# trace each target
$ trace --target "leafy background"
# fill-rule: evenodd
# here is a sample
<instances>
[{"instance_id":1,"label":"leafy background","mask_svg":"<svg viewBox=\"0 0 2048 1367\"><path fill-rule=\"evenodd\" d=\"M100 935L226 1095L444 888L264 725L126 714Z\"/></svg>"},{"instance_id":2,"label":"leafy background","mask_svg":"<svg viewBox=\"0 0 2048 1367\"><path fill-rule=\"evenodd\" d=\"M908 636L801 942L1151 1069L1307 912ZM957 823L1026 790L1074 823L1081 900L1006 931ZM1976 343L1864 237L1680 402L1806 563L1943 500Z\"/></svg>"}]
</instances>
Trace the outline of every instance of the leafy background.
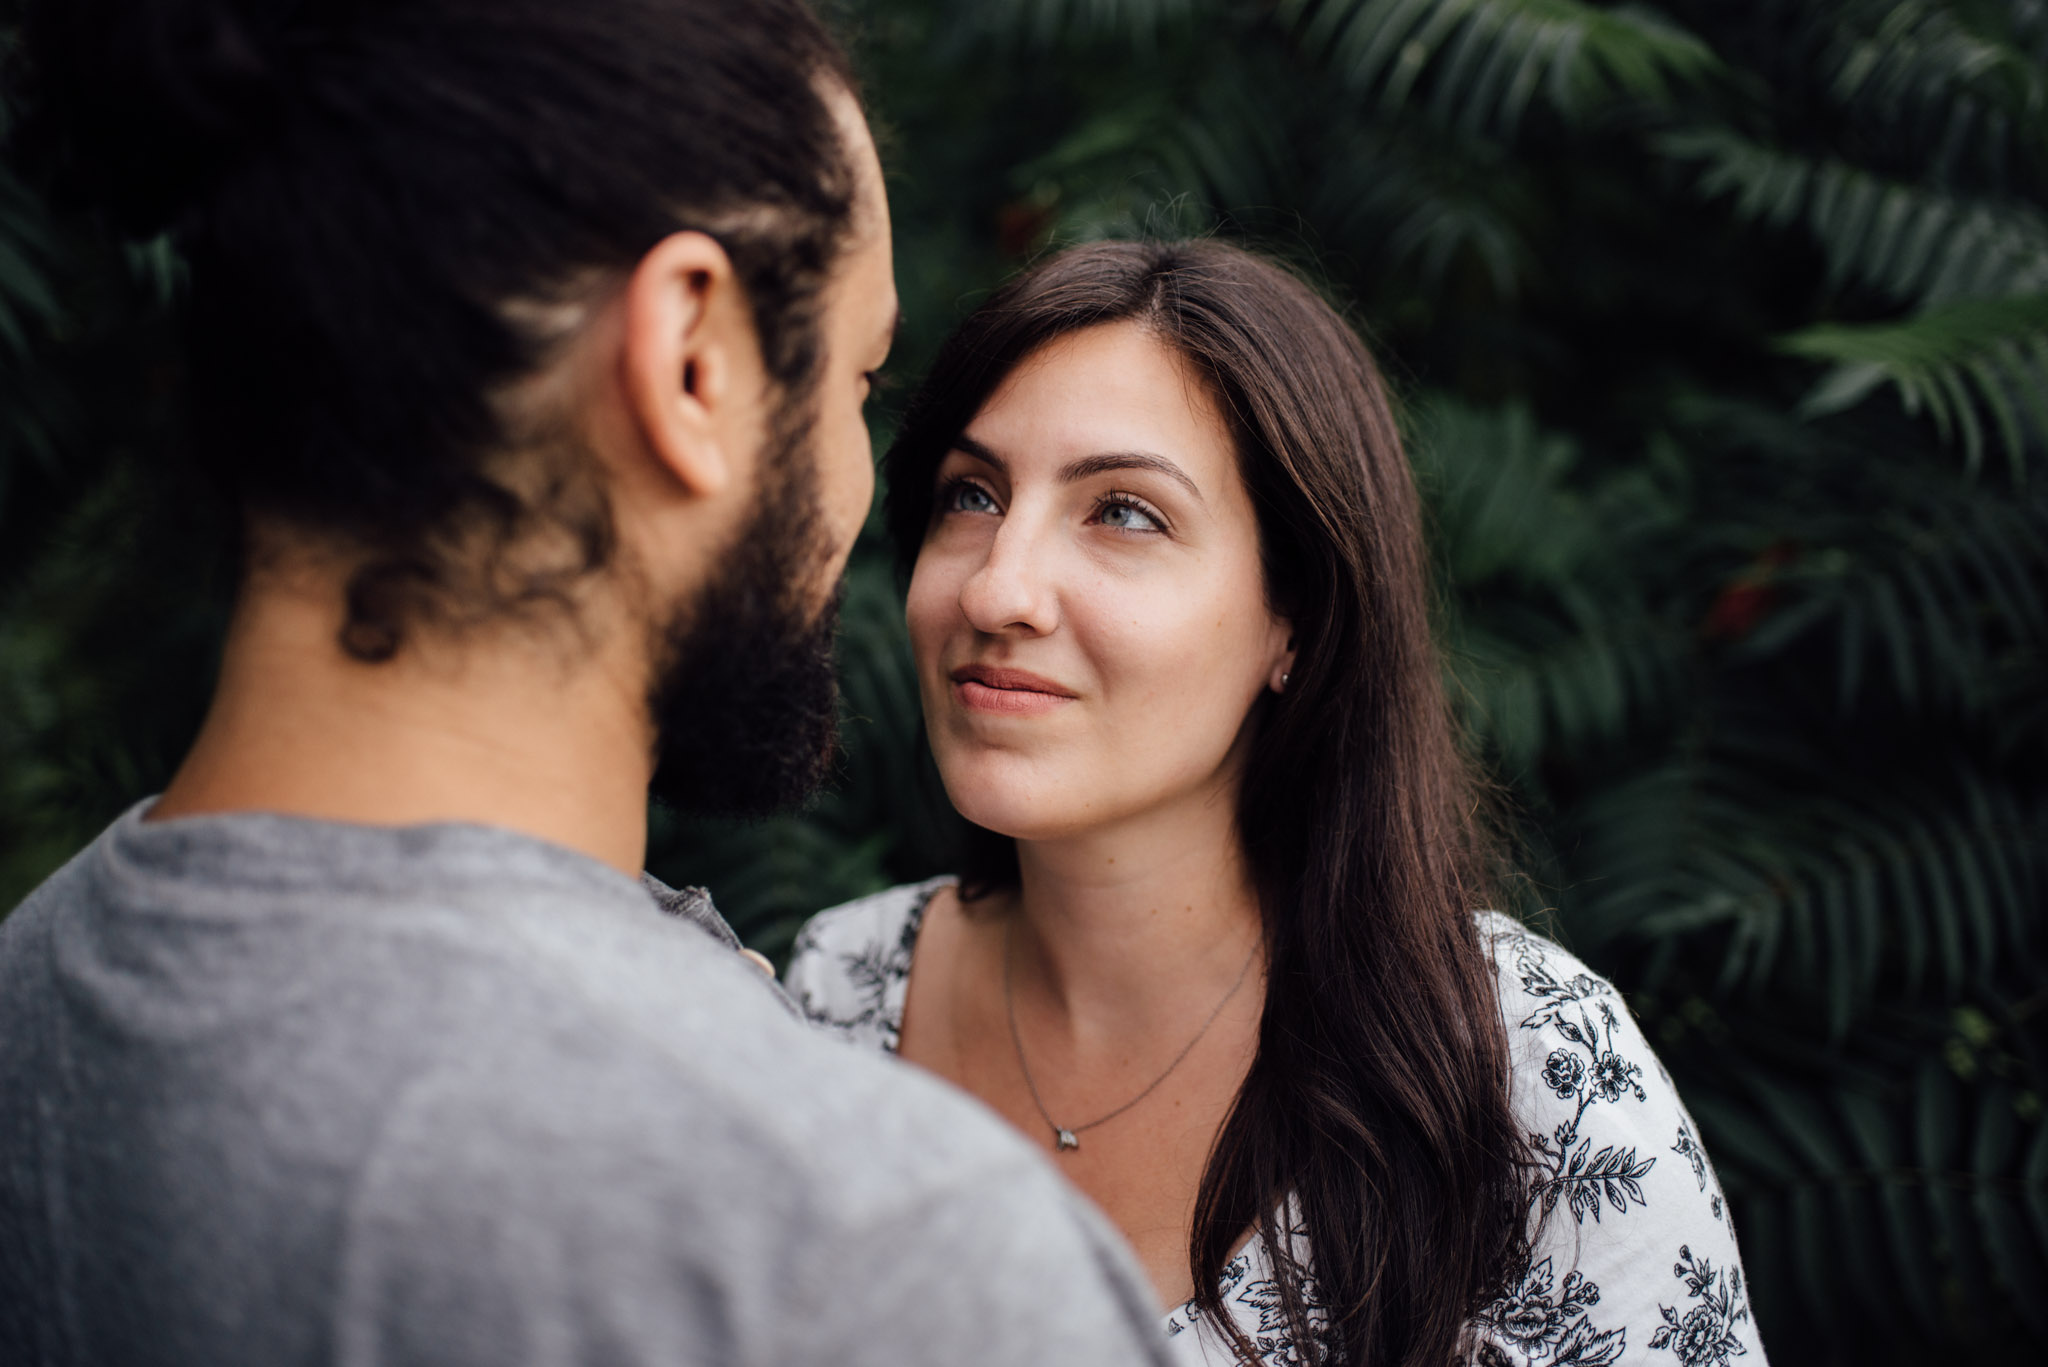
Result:
<instances>
[{"instance_id":1,"label":"leafy background","mask_svg":"<svg viewBox=\"0 0 2048 1367\"><path fill-rule=\"evenodd\" d=\"M1779 1362L2031 1361L2048 1343L2048 986L2041 925L2048 866L2048 13L2048 0L1105 0L841 0L890 165L908 329L896 369L913 377L960 314L1024 258L1061 242L1142 233L1225 233L1288 255L1349 307L1393 373L1432 514L1453 697L1518 812L1527 874L1516 893L1629 994L1701 1125L1733 1200L1764 1339ZM230 580L216 518L179 483L174 439L176 258L56 217L0 167L0 908L168 774L203 706ZM811 909L942 867L950 819L921 756L896 581L872 527L852 565L844 646L848 757L838 786L806 814L744 827L651 820L656 872L709 886L753 942L778 952Z\"/></svg>"}]
</instances>

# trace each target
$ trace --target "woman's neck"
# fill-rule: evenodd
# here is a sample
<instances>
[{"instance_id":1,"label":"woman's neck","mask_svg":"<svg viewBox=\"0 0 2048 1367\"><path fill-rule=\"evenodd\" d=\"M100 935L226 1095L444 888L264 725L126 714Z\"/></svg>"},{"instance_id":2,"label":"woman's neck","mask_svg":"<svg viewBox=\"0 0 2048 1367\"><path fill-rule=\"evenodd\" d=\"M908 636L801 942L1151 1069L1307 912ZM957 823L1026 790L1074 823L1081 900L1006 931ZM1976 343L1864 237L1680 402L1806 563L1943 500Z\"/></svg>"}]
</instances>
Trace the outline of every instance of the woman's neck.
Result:
<instances>
[{"instance_id":1,"label":"woman's neck","mask_svg":"<svg viewBox=\"0 0 2048 1367\"><path fill-rule=\"evenodd\" d=\"M1084 1052L1095 1039L1122 1040L1184 1027L1191 1008L1206 1012L1240 975L1264 937L1259 902L1240 846L1232 801L1215 797L1059 840L1019 842L1020 886L1010 948L1019 987L1029 981L1070 1029L1072 1042Z\"/></svg>"}]
</instances>

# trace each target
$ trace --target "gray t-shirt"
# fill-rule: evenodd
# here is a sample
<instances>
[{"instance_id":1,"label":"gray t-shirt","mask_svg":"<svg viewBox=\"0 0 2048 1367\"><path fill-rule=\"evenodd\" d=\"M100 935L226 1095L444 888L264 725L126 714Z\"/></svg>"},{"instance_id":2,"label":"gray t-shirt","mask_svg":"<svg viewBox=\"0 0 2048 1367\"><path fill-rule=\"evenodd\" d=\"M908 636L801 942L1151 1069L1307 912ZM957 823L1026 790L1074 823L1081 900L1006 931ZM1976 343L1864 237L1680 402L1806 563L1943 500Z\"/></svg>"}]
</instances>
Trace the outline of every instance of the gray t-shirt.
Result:
<instances>
[{"instance_id":1,"label":"gray t-shirt","mask_svg":"<svg viewBox=\"0 0 2048 1367\"><path fill-rule=\"evenodd\" d=\"M707 904L667 899L586 857L501 830L456 824L382 829L253 814L142 823L138 806L0 923L0 1362L15 1367L85 1364L822 1364L1127 1364L1165 1361L1149 1292L1106 1223L988 1111L910 1070L810 1032L730 947Z\"/></svg>"}]
</instances>

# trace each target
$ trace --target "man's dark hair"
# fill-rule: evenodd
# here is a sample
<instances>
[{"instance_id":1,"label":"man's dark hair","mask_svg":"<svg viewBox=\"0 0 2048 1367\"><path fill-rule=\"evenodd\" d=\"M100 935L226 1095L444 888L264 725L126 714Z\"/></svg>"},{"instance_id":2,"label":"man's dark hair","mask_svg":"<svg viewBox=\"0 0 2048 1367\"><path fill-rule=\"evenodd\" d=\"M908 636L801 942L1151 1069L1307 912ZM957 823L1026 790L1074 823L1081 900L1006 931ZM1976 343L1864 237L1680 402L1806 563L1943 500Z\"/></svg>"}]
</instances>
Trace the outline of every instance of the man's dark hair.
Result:
<instances>
[{"instance_id":1,"label":"man's dark hair","mask_svg":"<svg viewBox=\"0 0 2048 1367\"><path fill-rule=\"evenodd\" d=\"M368 552L350 587L343 645L362 659L386 658L422 617L456 624L562 596L572 580L607 563L614 547L608 505L576 454L508 480L504 455L545 441L509 418L501 401L510 383L538 368L585 304L672 231L699 228L722 242L748 295L767 368L791 405L819 360L818 301L853 211L853 171L825 95L835 82L852 89L843 56L802 0L43 0L28 18L22 152L60 198L96 211L129 236L171 231L192 267L187 349L192 450L201 470L245 512L341 539ZM563 554L515 573L507 550L541 526L562 534Z\"/></svg>"}]
</instances>

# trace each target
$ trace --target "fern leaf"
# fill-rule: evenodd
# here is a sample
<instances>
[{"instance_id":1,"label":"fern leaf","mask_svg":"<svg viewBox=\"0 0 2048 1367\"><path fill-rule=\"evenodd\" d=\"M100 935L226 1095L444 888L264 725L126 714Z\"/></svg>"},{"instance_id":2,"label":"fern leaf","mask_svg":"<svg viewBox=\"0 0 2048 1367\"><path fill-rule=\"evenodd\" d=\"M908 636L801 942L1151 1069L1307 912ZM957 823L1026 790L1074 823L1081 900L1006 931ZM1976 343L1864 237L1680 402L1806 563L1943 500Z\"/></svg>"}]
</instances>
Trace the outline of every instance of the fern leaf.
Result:
<instances>
[{"instance_id":1,"label":"fern leaf","mask_svg":"<svg viewBox=\"0 0 2048 1367\"><path fill-rule=\"evenodd\" d=\"M2040 395L2048 384L2048 293L2010 298L1961 300L1929 307L1904 320L1879 324L1814 326L1779 338L1779 348L1788 354L1831 363L1834 368L1810 392L1802 409L1811 417L1839 411L1860 400L1878 384L1890 382L1909 415L1927 411L1943 437L1962 442L1967 470L1974 474L1981 466L1985 443L1980 407L1990 410L2001 431L2014 479L2024 480L2030 449L2048 441L2048 429L2039 412Z\"/></svg>"},{"instance_id":2,"label":"fern leaf","mask_svg":"<svg viewBox=\"0 0 2048 1367\"><path fill-rule=\"evenodd\" d=\"M1702 1079L1687 1088L1687 1100L1736 1200L1753 1279L1785 1274L1802 1280L1804 1312L1832 1318L1854 1314L1900 1330L1940 1335L1953 1310L1942 1302L1951 1296L1982 1317L1988 1295L2023 1317L2048 1296L2048 1139L2042 1126L2027 1134L2018 1094L2009 1083L1981 1077L1966 1088L1936 1051L1926 1021L1909 1016L1885 1022L1884 1052L1920 1054L1918 1065L1854 1066L1839 1056L1803 1060L1763 1040L1739 1077Z\"/></svg>"},{"instance_id":3,"label":"fern leaf","mask_svg":"<svg viewBox=\"0 0 2048 1367\"><path fill-rule=\"evenodd\" d=\"M1256 91L1254 71L1228 66L1220 71L1187 74L1188 89L1142 87L1096 111L1045 152L1018 167L1012 177L1021 190L1076 187L1080 193L1062 197L1051 230L1056 239L1074 241L1175 231L1192 234L1213 229L1216 214L1272 202L1288 152L1281 133Z\"/></svg>"},{"instance_id":4,"label":"fern leaf","mask_svg":"<svg viewBox=\"0 0 2048 1367\"><path fill-rule=\"evenodd\" d=\"M1973 712L1989 707L2000 661L2014 643L2048 635L2048 607L2038 585L2048 581L2048 507L2039 496L2020 499L1969 489L1912 494L1923 506L1914 513L1854 517L1810 528L1806 547L1773 570L1766 587L1781 598L1769 616L1736 650L1745 659L1780 657L1816 632L1838 632L1839 698L1845 715L1856 703L1871 666L1889 674L1896 695L1910 706L1926 702Z\"/></svg>"},{"instance_id":5,"label":"fern leaf","mask_svg":"<svg viewBox=\"0 0 2048 1367\"><path fill-rule=\"evenodd\" d=\"M1384 109L1396 109L1417 101L1419 87L1430 86L1424 106L1433 117L1471 132L1513 133L1536 97L1568 119L1580 119L1619 97L1665 103L1677 86L1696 83L1720 67L1710 47L1674 22L1648 9L1602 7L1579 0L1282 0L1280 18L1294 28L1305 51L1329 64L1352 88L1374 94Z\"/></svg>"},{"instance_id":6,"label":"fern leaf","mask_svg":"<svg viewBox=\"0 0 2048 1367\"><path fill-rule=\"evenodd\" d=\"M1429 291L1460 290L1475 275L1501 300L1514 300L1538 269L1538 256L1526 228L1535 198L1524 177L1489 144L1411 123L1397 129L1370 125L1334 139L1308 207L1312 221L1326 223L1345 240L1368 244L1392 273L1412 279Z\"/></svg>"},{"instance_id":7,"label":"fern leaf","mask_svg":"<svg viewBox=\"0 0 2048 1367\"><path fill-rule=\"evenodd\" d=\"M2033 963L2038 953L2034 890L2048 869L2048 814L2024 807L1981 775L1966 772L1956 781L1960 793L1976 793L1980 808L2001 807L1999 820L1978 822L1942 790L1889 793L1882 800L1829 793L1823 777L1793 769L1775 781L1725 757L1685 761L1645 775L1591 806L1581 830L1599 891L1566 906L1573 927L1598 940L1618 936L1650 942L1719 925L1731 929L1719 974L1724 987L1782 982L1817 985L1836 1039L1874 1005L1877 986L1890 974L1909 984L1933 975L1953 994L2002 963Z\"/></svg>"},{"instance_id":8,"label":"fern leaf","mask_svg":"<svg viewBox=\"0 0 2048 1367\"><path fill-rule=\"evenodd\" d=\"M1937 0L1865 0L1848 8L1831 56L1833 94L1842 103L1871 112L1887 125L1917 118L1923 143L1941 150L1944 161L1974 142L1978 159L2001 164L2012 159L2019 143L2036 157L2048 142L2048 63L2022 33L2024 6L1964 5Z\"/></svg>"},{"instance_id":9,"label":"fern leaf","mask_svg":"<svg viewBox=\"0 0 2048 1367\"><path fill-rule=\"evenodd\" d=\"M1673 689L1688 641L1649 614L1635 580L1621 569L1622 545L1658 536L1677 514L1652 486L1634 480L1587 486L1572 479L1580 454L1570 441L1539 428L1525 406L1488 411L1447 404L1431 409L1418 424L1413 445L1419 476L1432 506L1438 550L1451 586L1468 599L1486 595L1489 606L1460 613L1447 628L1455 691L1467 721L1507 772L1526 777L1545 749L1607 743L1656 712Z\"/></svg>"},{"instance_id":10,"label":"fern leaf","mask_svg":"<svg viewBox=\"0 0 2048 1367\"><path fill-rule=\"evenodd\" d=\"M1662 135L1654 143L1666 157L1698 165L1696 188L1707 199L1731 197L1738 218L1779 228L1802 227L1826 254L1832 282L1860 281L1908 303L1939 303L1965 298L2048 293L2048 215L2022 202L1969 197L1921 183L1889 179L1837 159L1816 159L1758 144L1725 127L1708 126Z\"/></svg>"}]
</instances>

